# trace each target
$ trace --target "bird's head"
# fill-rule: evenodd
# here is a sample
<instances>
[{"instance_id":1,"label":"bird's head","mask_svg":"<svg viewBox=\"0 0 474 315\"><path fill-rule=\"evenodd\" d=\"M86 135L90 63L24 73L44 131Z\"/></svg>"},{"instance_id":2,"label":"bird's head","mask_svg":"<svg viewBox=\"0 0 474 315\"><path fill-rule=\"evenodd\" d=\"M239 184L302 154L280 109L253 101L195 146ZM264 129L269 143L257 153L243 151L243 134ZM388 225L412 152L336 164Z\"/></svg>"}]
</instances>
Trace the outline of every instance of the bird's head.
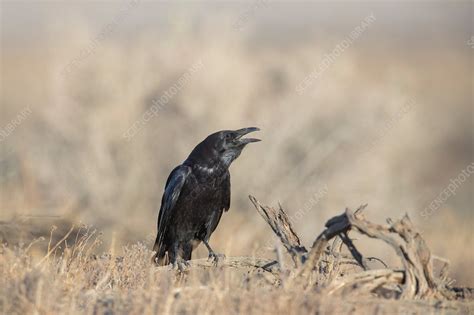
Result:
<instances>
[{"instance_id":1,"label":"bird's head","mask_svg":"<svg viewBox=\"0 0 474 315\"><path fill-rule=\"evenodd\" d=\"M244 147L248 144L254 142L258 142L262 140L254 138L244 138L245 135L252 132L258 131L261 129L254 127L250 127L237 130L226 130L218 132L214 134L215 148L224 164L229 165L240 155Z\"/></svg>"},{"instance_id":2,"label":"bird's head","mask_svg":"<svg viewBox=\"0 0 474 315\"><path fill-rule=\"evenodd\" d=\"M191 154L190 157L196 157L195 162L205 162L204 160L210 161L208 158L212 156L212 160L215 164L217 160L222 166L229 167L232 162L237 158L238 158L244 148L249 143L261 141L260 139L252 138L244 138L244 136L252 132L258 131L261 129L254 127L249 127L236 130L225 130L214 133L208 136L203 142L199 144Z\"/></svg>"}]
</instances>

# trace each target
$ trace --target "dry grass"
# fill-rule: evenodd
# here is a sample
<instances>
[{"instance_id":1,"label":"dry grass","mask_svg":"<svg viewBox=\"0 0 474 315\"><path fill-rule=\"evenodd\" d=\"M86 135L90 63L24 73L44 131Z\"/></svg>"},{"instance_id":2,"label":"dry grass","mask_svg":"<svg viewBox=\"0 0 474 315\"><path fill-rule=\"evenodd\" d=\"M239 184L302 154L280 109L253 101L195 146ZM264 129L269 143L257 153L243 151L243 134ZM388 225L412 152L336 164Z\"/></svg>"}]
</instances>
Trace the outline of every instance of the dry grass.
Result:
<instances>
[{"instance_id":1,"label":"dry grass","mask_svg":"<svg viewBox=\"0 0 474 315\"><path fill-rule=\"evenodd\" d=\"M192 268L183 275L167 267L157 268L150 263L151 252L148 244L139 243L123 248L119 256L109 252L97 256L91 254L98 243L93 233L89 232L85 234L78 234L74 244L61 244L62 249L52 250L46 259L33 259L28 246L2 247L0 258L3 279L0 309L6 314L215 314L293 314L308 313L329 314L350 314L356 310L362 314L372 313L383 314L403 313L418 314L434 313L439 314L468 314L473 310L474 304L470 302L410 301L398 302L367 297L363 299L347 297L335 296L323 294L316 288L308 288L296 282L276 282L262 270L226 267Z\"/></svg>"}]
</instances>

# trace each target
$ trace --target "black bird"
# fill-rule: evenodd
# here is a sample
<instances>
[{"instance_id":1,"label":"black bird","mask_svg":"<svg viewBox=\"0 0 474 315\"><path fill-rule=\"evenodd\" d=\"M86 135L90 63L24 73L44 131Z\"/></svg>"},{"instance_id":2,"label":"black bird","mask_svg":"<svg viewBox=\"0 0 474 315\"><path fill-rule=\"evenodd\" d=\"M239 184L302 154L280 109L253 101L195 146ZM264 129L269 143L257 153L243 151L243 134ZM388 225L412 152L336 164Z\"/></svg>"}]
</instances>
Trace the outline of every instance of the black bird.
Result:
<instances>
[{"instance_id":1,"label":"black bird","mask_svg":"<svg viewBox=\"0 0 474 315\"><path fill-rule=\"evenodd\" d=\"M167 180L161 203L157 226L158 230L156 239L153 249L156 253L154 257L154 262L159 265L165 265L170 263L181 268L182 263L191 259L193 249L203 242L209 252L209 256L216 264L220 255L214 252L209 244L209 238L216 228L224 211L229 210L231 189L229 168L232 162L239 156L246 145L261 140L252 138L242 138L246 134L260 130L255 127L236 130L226 130L213 133L195 147L187 159L173 170Z\"/></svg>"}]
</instances>

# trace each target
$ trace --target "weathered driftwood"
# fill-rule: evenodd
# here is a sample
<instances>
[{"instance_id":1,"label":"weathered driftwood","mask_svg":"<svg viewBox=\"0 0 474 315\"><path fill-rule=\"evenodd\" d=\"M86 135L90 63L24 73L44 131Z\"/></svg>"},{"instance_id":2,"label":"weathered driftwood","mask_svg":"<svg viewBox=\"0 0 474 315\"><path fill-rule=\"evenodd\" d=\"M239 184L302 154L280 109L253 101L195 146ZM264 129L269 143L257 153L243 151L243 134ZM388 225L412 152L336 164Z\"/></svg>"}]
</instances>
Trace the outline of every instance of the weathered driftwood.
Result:
<instances>
[{"instance_id":1,"label":"weathered driftwood","mask_svg":"<svg viewBox=\"0 0 474 315\"><path fill-rule=\"evenodd\" d=\"M277 261L271 259L267 259L254 257L249 257L244 256L240 257L226 257L218 261L218 267L231 268L237 268L262 269L269 272L276 272ZM186 262L188 269L199 268L212 268L216 267L216 263L211 260L205 258L201 259L194 259ZM161 266L156 268L156 271L169 270L171 265Z\"/></svg>"},{"instance_id":2,"label":"weathered driftwood","mask_svg":"<svg viewBox=\"0 0 474 315\"><path fill-rule=\"evenodd\" d=\"M430 251L420 234L417 232L407 214L400 220L395 222L391 225L385 226L374 224L362 218L357 218L349 211L345 211L351 225L361 233L373 238L381 239L392 247L400 258L404 267L404 278L402 283L402 297L411 298L424 298L438 295L444 293L438 286L434 278L430 260L431 256Z\"/></svg>"},{"instance_id":3,"label":"weathered driftwood","mask_svg":"<svg viewBox=\"0 0 474 315\"><path fill-rule=\"evenodd\" d=\"M255 197L250 196L250 200L281 241L296 264L296 268L293 273L294 278L309 278L313 272L320 272L318 266L323 261L326 254L332 254L336 259L329 269L325 289L330 294L347 292L386 295L386 292L391 292L391 296L403 298L453 298L454 294L446 288L443 281L435 278L433 271L430 251L420 234L415 228L407 215L400 220L394 222L388 221L388 225L375 224L365 219L361 214L367 205L360 206L354 213L348 209L342 214L327 221L325 230L317 237L309 251L301 244L298 236L294 231L288 218L281 206L277 209L260 204ZM386 267L385 263L376 258L385 265L384 269L369 270L367 261L357 249L347 234L351 229L369 237L382 240L393 248L401 260L404 270L393 270ZM338 258L342 244L346 245L355 261L364 271L346 276L339 279L334 279L340 262ZM328 252L328 244L330 240L336 238L331 247ZM444 278L446 270L442 270Z\"/></svg>"},{"instance_id":4,"label":"weathered driftwood","mask_svg":"<svg viewBox=\"0 0 474 315\"><path fill-rule=\"evenodd\" d=\"M291 256L296 266L303 264L305 259L304 257L307 252L306 248L302 246L299 238L292 228L289 218L280 206L279 209L261 205L255 197L249 195L249 198L259 213L270 226L274 232L279 238L286 249Z\"/></svg>"},{"instance_id":5,"label":"weathered driftwood","mask_svg":"<svg viewBox=\"0 0 474 315\"><path fill-rule=\"evenodd\" d=\"M346 215L343 214L332 218L325 224L326 229L318 236L314 242L308 255L307 262L299 271L299 276L306 276L310 272L314 270L318 264L318 262L321 258L324 250L330 240L339 235L344 235L345 238L341 237L342 241L347 246L348 240L347 233L351 227ZM362 265L366 269L368 268L362 261L362 256L355 248L351 242L351 246L348 246L349 249L358 263ZM356 210L356 213L362 212L366 207L368 205L363 205Z\"/></svg>"},{"instance_id":6,"label":"weathered driftwood","mask_svg":"<svg viewBox=\"0 0 474 315\"><path fill-rule=\"evenodd\" d=\"M403 282L404 276L404 271L396 271L388 269L378 269L376 270L362 271L362 272L351 274L340 280L337 280L328 285L325 289L328 294L332 294L336 292L340 293L363 294L367 294L376 293L377 290L383 287ZM397 296L392 294L389 296Z\"/></svg>"}]
</instances>

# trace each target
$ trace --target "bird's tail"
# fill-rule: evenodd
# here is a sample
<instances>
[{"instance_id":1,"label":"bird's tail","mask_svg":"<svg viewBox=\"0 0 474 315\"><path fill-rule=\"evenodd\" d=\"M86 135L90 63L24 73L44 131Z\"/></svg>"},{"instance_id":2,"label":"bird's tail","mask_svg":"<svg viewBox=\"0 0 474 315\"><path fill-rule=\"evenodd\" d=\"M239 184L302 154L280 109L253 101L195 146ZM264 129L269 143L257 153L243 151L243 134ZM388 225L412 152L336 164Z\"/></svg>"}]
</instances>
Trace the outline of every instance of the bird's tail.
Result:
<instances>
[{"instance_id":1,"label":"bird's tail","mask_svg":"<svg viewBox=\"0 0 474 315\"><path fill-rule=\"evenodd\" d=\"M168 265L170 262L169 257L167 254L167 250L168 250L165 245L166 244L161 243L159 239L159 235L158 235L155 242L153 249L155 253L152 258L152 262L159 266L161 266Z\"/></svg>"},{"instance_id":2,"label":"bird's tail","mask_svg":"<svg viewBox=\"0 0 474 315\"><path fill-rule=\"evenodd\" d=\"M164 243L159 241L159 235L155 242L153 249L155 253L152 258L152 262L159 266L167 265L175 262L179 255L180 257L186 261L191 260L193 248L193 245L190 243L185 245L179 250L170 248Z\"/></svg>"}]
</instances>

